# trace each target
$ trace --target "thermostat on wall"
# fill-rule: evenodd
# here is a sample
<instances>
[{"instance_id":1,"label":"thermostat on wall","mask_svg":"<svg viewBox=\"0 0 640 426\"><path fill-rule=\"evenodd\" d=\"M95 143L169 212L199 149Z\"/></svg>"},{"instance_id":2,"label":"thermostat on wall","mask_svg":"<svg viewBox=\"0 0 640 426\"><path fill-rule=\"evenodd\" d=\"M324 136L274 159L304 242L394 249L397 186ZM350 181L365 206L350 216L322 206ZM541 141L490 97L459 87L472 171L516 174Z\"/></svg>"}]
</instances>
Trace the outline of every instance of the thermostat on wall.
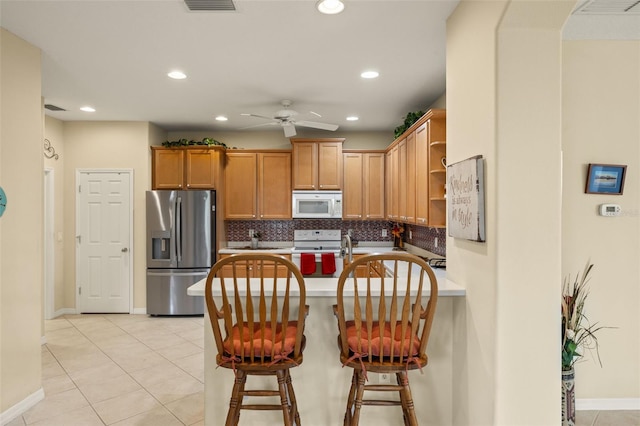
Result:
<instances>
[{"instance_id":1,"label":"thermostat on wall","mask_svg":"<svg viewBox=\"0 0 640 426\"><path fill-rule=\"evenodd\" d=\"M621 209L620 205L614 204L601 204L599 210L600 215L605 216L619 216L621 211Z\"/></svg>"}]
</instances>

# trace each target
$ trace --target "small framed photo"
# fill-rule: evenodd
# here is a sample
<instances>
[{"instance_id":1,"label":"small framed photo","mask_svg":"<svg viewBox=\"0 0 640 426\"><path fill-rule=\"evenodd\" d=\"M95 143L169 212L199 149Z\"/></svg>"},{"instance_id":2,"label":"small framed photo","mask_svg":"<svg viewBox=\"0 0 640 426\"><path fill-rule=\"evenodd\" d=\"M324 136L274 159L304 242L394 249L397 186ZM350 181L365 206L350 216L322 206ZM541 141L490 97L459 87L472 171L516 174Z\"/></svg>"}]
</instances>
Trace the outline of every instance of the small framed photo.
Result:
<instances>
[{"instance_id":1,"label":"small framed photo","mask_svg":"<svg viewBox=\"0 0 640 426\"><path fill-rule=\"evenodd\" d=\"M590 164L589 163L585 193L596 194L622 195L623 191L627 165Z\"/></svg>"}]
</instances>

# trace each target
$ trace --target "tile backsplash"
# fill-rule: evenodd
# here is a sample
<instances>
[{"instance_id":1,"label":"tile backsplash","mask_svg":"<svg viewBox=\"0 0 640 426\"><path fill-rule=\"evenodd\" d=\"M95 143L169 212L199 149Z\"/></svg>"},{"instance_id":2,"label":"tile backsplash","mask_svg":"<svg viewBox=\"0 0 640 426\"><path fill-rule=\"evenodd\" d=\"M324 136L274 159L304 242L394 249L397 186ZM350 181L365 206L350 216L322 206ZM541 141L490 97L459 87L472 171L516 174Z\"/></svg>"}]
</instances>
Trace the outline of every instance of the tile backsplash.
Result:
<instances>
[{"instance_id":1,"label":"tile backsplash","mask_svg":"<svg viewBox=\"0 0 640 426\"><path fill-rule=\"evenodd\" d=\"M245 221L225 221L228 242L241 242L249 240L249 229L261 232L261 241L271 241L276 242L293 241L294 229L339 229L345 234L348 229L352 229L354 238L360 241L381 242L393 242L391 231L394 223L387 221L355 221L335 219L295 219L291 220L267 220ZM446 229L404 224L405 231L403 236L404 242L442 256L446 256ZM382 237L382 229L387 229L387 237Z\"/></svg>"}]
</instances>

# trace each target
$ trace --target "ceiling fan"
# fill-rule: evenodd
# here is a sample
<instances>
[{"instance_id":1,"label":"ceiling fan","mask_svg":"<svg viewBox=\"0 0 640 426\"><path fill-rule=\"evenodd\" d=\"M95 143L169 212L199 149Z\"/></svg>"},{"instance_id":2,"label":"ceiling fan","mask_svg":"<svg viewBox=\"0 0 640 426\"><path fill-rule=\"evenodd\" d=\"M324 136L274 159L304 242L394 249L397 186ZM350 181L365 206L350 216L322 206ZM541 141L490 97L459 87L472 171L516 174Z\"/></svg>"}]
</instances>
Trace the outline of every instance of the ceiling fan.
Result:
<instances>
[{"instance_id":1,"label":"ceiling fan","mask_svg":"<svg viewBox=\"0 0 640 426\"><path fill-rule=\"evenodd\" d=\"M292 102L289 100L284 100L280 102L284 109L277 111L273 117L264 116L259 114L245 113L240 115L266 119L272 122L246 127L244 129L270 125L279 125L283 128L285 137L292 137L296 135L296 131L295 126L307 127L312 128L333 131L337 130L339 126L334 124L323 123L304 120L297 120L296 118L299 114L290 108ZM310 110L311 114L321 117L321 115Z\"/></svg>"}]
</instances>

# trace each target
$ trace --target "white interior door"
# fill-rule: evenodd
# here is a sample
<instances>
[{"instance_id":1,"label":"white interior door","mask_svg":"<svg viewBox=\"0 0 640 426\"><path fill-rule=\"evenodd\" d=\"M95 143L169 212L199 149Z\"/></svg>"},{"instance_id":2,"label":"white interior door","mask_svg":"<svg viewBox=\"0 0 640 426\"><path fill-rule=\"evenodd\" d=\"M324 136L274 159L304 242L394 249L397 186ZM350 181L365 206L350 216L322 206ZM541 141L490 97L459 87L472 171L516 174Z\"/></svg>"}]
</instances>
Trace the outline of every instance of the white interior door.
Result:
<instances>
[{"instance_id":1,"label":"white interior door","mask_svg":"<svg viewBox=\"0 0 640 426\"><path fill-rule=\"evenodd\" d=\"M131 225L132 221L131 196L131 171L80 171L78 175L77 202L76 266L77 272L77 307L80 313L130 313L131 287Z\"/></svg>"}]
</instances>

